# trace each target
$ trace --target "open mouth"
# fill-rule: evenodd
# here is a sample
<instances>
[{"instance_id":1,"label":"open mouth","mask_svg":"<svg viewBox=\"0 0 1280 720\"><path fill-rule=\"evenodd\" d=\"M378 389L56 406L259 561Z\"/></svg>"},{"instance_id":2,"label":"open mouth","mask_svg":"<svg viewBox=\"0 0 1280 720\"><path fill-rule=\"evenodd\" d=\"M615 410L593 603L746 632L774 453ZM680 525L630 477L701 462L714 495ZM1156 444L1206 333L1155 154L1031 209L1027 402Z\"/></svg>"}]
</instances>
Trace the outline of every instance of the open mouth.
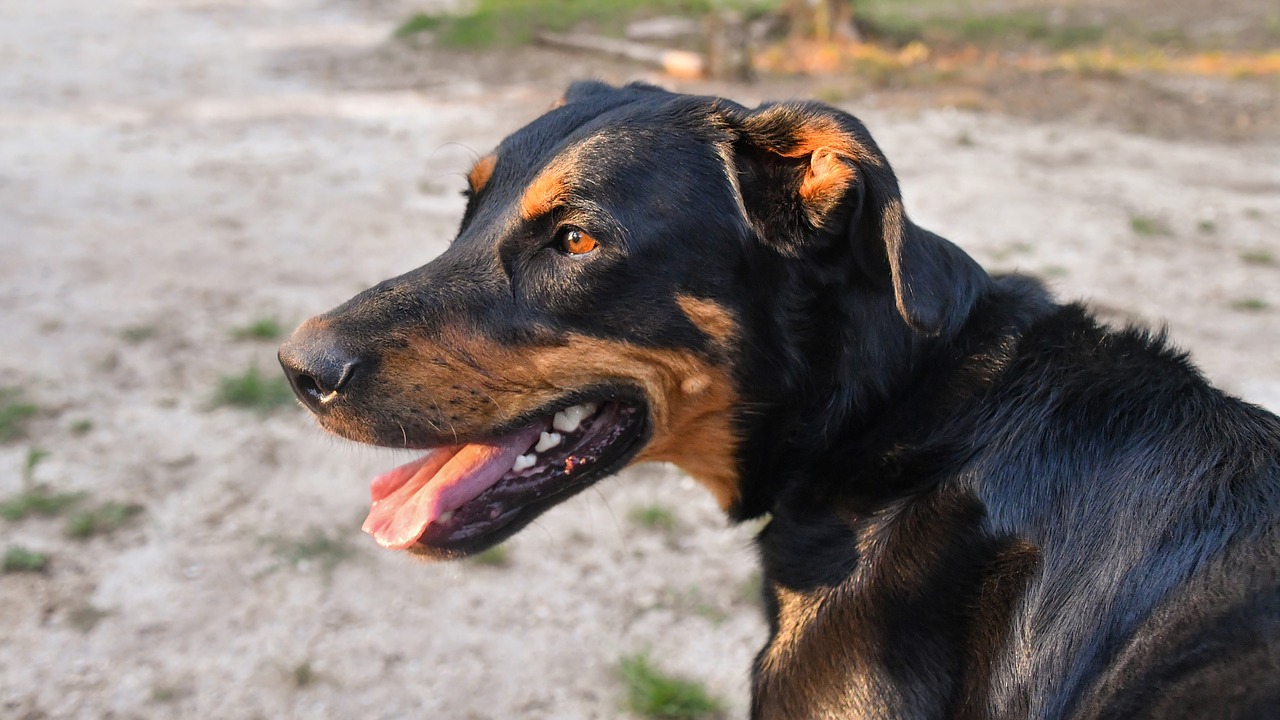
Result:
<instances>
[{"instance_id":1,"label":"open mouth","mask_svg":"<svg viewBox=\"0 0 1280 720\"><path fill-rule=\"evenodd\" d=\"M362 528L388 549L410 549L428 554L464 554L481 549L508 536L549 507L620 467L640 443L645 415L640 407L616 401L582 403L551 413L515 431L480 442L433 448L420 458L373 479L371 487L372 506Z\"/></svg>"}]
</instances>

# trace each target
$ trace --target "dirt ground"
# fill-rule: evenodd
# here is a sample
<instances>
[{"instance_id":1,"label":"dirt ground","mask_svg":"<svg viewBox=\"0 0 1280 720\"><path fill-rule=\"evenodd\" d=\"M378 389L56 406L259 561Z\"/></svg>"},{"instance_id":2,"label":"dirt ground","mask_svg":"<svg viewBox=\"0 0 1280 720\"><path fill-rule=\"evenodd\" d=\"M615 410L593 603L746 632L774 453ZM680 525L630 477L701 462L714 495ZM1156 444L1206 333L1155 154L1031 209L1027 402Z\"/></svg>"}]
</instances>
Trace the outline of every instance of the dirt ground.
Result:
<instances>
[{"instance_id":1,"label":"dirt ground","mask_svg":"<svg viewBox=\"0 0 1280 720\"><path fill-rule=\"evenodd\" d=\"M669 467L639 467L556 509L509 543L507 564L422 565L378 548L360 532L370 478L405 458L328 438L296 407L265 414L211 405L219 379L254 366L275 373L274 342L234 340L232 330L265 315L296 323L380 279L422 264L445 246L461 215L463 176L473 158L552 103L568 78L649 79L673 88L728 93L745 102L809 91L804 83L735 87L676 83L630 67L533 51L503 72L502 58L428 51L411 59L380 47L407 8L395 2L355 4L326 0L48 0L6 6L0 44L0 387L18 387L38 412L19 439L0 443L0 499L17 495L27 482L144 508L124 529L78 541L66 536L62 517L0 521L0 545L48 553L48 572L0 574L0 716L18 718L613 718L624 714L618 659L646 652L660 668L695 679L729 702L731 718L745 714L747 668L766 631L756 601L750 527L728 527L708 495ZM1227 143L1135 135L1074 121L1045 122L945 109L904 108L873 100L847 105L867 123L898 171L913 218L966 248L993 270L1019 269L1047 277L1064 298L1087 298L1109 319L1160 324L1226 390L1280 411L1280 140L1265 135ZM645 527L632 511L651 505L674 512L672 527ZM31 450L49 453L23 481Z\"/></svg>"}]
</instances>

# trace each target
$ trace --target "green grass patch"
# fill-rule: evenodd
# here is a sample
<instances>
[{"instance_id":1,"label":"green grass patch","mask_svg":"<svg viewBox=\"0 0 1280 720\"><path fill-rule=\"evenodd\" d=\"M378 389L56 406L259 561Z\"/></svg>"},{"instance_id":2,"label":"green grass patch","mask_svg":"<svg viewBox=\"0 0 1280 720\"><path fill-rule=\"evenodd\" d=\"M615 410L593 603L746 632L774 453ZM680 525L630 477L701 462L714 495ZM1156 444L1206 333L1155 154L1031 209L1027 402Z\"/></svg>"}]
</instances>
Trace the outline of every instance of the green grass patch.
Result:
<instances>
[{"instance_id":1,"label":"green grass patch","mask_svg":"<svg viewBox=\"0 0 1280 720\"><path fill-rule=\"evenodd\" d=\"M67 616L67 621L70 626L83 633L91 631L99 622L107 617L110 613L88 603L84 603L72 609Z\"/></svg>"},{"instance_id":2,"label":"green grass patch","mask_svg":"<svg viewBox=\"0 0 1280 720\"><path fill-rule=\"evenodd\" d=\"M10 546L5 553L0 568L5 573L30 572L42 573L48 570L49 562L49 555L18 546Z\"/></svg>"},{"instance_id":3,"label":"green grass patch","mask_svg":"<svg viewBox=\"0 0 1280 720\"><path fill-rule=\"evenodd\" d=\"M969 45L1006 48L1037 44L1052 50L1064 50L1097 45L1106 39L1107 27L1100 24L1068 20L1058 21L1051 18L1049 9L1016 9L1003 12L988 12L966 7L963 3L902 2L898 0L860 0L856 10L858 18L872 36L900 46L915 41L944 46Z\"/></svg>"},{"instance_id":4,"label":"green grass patch","mask_svg":"<svg viewBox=\"0 0 1280 720\"><path fill-rule=\"evenodd\" d=\"M725 710L725 705L721 700L710 695L701 684L665 674L655 668L646 654L623 658L619 666L619 673L626 686L627 694L627 708L631 711L649 718L661 720L690 720L721 717Z\"/></svg>"},{"instance_id":5,"label":"green grass patch","mask_svg":"<svg viewBox=\"0 0 1280 720\"><path fill-rule=\"evenodd\" d=\"M22 476L25 487L31 487L34 481L35 470L43 460L49 457L50 453L42 448L35 447L31 447L28 451L24 464Z\"/></svg>"},{"instance_id":6,"label":"green grass patch","mask_svg":"<svg viewBox=\"0 0 1280 720\"><path fill-rule=\"evenodd\" d=\"M435 32L439 43L454 47L477 48L528 44L539 31L563 31L588 23L596 31L617 34L632 19L673 14L699 16L718 9L729 8L750 12L770 7L775 4L766 0L477 0L466 14L450 15L415 14L399 25L393 33L394 37L405 38L424 32Z\"/></svg>"},{"instance_id":7,"label":"green grass patch","mask_svg":"<svg viewBox=\"0 0 1280 720\"><path fill-rule=\"evenodd\" d=\"M231 334L233 339L243 341L272 341L280 339L284 334L285 329L281 322L275 317L260 317L245 325L232 329Z\"/></svg>"},{"instance_id":8,"label":"green grass patch","mask_svg":"<svg viewBox=\"0 0 1280 720\"><path fill-rule=\"evenodd\" d=\"M1268 251L1262 250L1248 251L1241 253L1240 259L1249 265L1272 266L1277 264L1276 258L1274 254Z\"/></svg>"},{"instance_id":9,"label":"green grass patch","mask_svg":"<svg viewBox=\"0 0 1280 720\"><path fill-rule=\"evenodd\" d=\"M315 683L317 679L317 675L313 667L310 662L302 662L293 668L292 679L296 688L305 688Z\"/></svg>"},{"instance_id":10,"label":"green grass patch","mask_svg":"<svg viewBox=\"0 0 1280 720\"><path fill-rule=\"evenodd\" d=\"M240 375L224 376L220 379L218 388L214 398L215 407L226 406L259 411L264 413L294 403L294 395L284 376L274 372L271 376L264 376L255 366Z\"/></svg>"},{"instance_id":11,"label":"green grass patch","mask_svg":"<svg viewBox=\"0 0 1280 720\"><path fill-rule=\"evenodd\" d=\"M55 517L62 515L84 499L84 493L54 493L45 485L34 487L0 503L0 517L10 521L19 521L31 516Z\"/></svg>"},{"instance_id":12,"label":"green grass patch","mask_svg":"<svg viewBox=\"0 0 1280 720\"><path fill-rule=\"evenodd\" d=\"M764 582L761 572L757 570L753 572L738 585L738 594L742 601L748 606L763 609L765 606L764 589Z\"/></svg>"},{"instance_id":13,"label":"green grass patch","mask_svg":"<svg viewBox=\"0 0 1280 720\"><path fill-rule=\"evenodd\" d=\"M1242 298L1232 302L1231 307L1236 310L1250 312L1256 312L1266 310L1270 307L1269 303L1262 299L1258 298Z\"/></svg>"},{"instance_id":14,"label":"green grass patch","mask_svg":"<svg viewBox=\"0 0 1280 720\"><path fill-rule=\"evenodd\" d=\"M175 702L189 695L191 691L188 687L178 684L164 684L153 687L150 698L151 702L157 704L166 704Z\"/></svg>"},{"instance_id":15,"label":"green grass patch","mask_svg":"<svg viewBox=\"0 0 1280 720\"><path fill-rule=\"evenodd\" d=\"M272 547L274 553L281 562L296 567L306 564L315 564L326 578L331 578L334 571L339 565L355 555L355 551L345 537L338 535L330 536L319 528L311 528L305 535L293 538L269 538L268 542Z\"/></svg>"},{"instance_id":16,"label":"green grass patch","mask_svg":"<svg viewBox=\"0 0 1280 720\"><path fill-rule=\"evenodd\" d=\"M1105 28L1094 25L1060 24L1051 22L1044 11L1026 10L1002 14L982 15L960 18L952 30L961 41L978 45L989 45L1013 43L1039 42L1053 49L1061 50L1095 44L1101 41L1105 34Z\"/></svg>"},{"instance_id":17,"label":"green grass patch","mask_svg":"<svg viewBox=\"0 0 1280 720\"><path fill-rule=\"evenodd\" d=\"M82 419L74 421L69 427L69 430L74 434L80 436L87 434L92 430L94 426L92 421L87 419Z\"/></svg>"},{"instance_id":18,"label":"green grass patch","mask_svg":"<svg viewBox=\"0 0 1280 720\"><path fill-rule=\"evenodd\" d=\"M503 545L498 545L475 555L471 556L470 561L474 564L482 566L498 568L509 567L512 563L511 553L507 547Z\"/></svg>"},{"instance_id":19,"label":"green grass patch","mask_svg":"<svg viewBox=\"0 0 1280 720\"><path fill-rule=\"evenodd\" d=\"M678 519L675 513L665 506L655 504L636 507L629 512L628 517L634 523L650 530L656 530L666 532L674 532L678 526Z\"/></svg>"},{"instance_id":20,"label":"green grass patch","mask_svg":"<svg viewBox=\"0 0 1280 720\"><path fill-rule=\"evenodd\" d=\"M400 24L393 32L393 37L404 38L439 28L443 20L441 17L418 12Z\"/></svg>"},{"instance_id":21,"label":"green grass patch","mask_svg":"<svg viewBox=\"0 0 1280 720\"><path fill-rule=\"evenodd\" d=\"M1135 215L1130 218L1130 228L1135 234L1148 237L1153 236L1166 236L1170 234L1168 227L1159 219L1140 215Z\"/></svg>"},{"instance_id":22,"label":"green grass patch","mask_svg":"<svg viewBox=\"0 0 1280 720\"><path fill-rule=\"evenodd\" d=\"M158 333L158 329L152 325L135 325L124 328L120 331L120 337L130 344L138 344L156 337Z\"/></svg>"},{"instance_id":23,"label":"green grass patch","mask_svg":"<svg viewBox=\"0 0 1280 720\"><path fill-rule=\"evenodd\" d=\"M703 618L715 624L719 624L728 619L728 614L703 599L701 591L697 586L691 586L683 589L667 588L660 595L659 605L667 607L681 614L693 614Z\"/></svg>"},{"instance_id":24,"label":"green grass patch","mask_svg":"<svg viewBox=\"0 0 1280 720\"><path fill-rule=\"evenodd\" d=\"M8 442L20 439L26 436L28 422L38 413L39 409L36 405L23 401L23 391L18 388L7 387L0 389L0 442Z\"/></svg>"},{"instance_id":25,"label":"green grass patch","mask_svg":"<svg viewBox=\"0 0 1280 720\"><path fill-rule=\"evenodd\" d=\"M68 518L66 526L66 534L70 537L83 540L102 535L108 535L128 525L145 510L142 505L130 503L107 502L87 511L79 512Z\"/></svg>"}]
</instances>

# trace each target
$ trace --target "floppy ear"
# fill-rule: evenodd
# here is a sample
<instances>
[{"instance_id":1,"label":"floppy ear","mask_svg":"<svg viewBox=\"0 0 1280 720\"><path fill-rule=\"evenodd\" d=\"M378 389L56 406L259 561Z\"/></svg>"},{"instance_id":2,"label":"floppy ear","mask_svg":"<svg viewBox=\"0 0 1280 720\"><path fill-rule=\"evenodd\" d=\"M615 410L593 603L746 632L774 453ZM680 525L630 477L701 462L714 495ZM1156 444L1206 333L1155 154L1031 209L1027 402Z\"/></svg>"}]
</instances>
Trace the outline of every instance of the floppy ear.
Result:
<instances>
[{"instance_id":1,"label":"floppy ear","mask_svg":"<svg viewBox=\"0 0 1280 720\"><path fill-rule=\"evenodd\" d=\"M780 103L747 111L725 108L735 140L734 159L743 208L760 238L785 255L797 256L809 247L846 243L855 261L872 279L888 280L899 313L912 328L929 335L958 331L988 280L986 273L957 246L911 223L904 212L899 186L890 166L861 123L848 114L817 103Z\"/></svg>"}]
</instances>

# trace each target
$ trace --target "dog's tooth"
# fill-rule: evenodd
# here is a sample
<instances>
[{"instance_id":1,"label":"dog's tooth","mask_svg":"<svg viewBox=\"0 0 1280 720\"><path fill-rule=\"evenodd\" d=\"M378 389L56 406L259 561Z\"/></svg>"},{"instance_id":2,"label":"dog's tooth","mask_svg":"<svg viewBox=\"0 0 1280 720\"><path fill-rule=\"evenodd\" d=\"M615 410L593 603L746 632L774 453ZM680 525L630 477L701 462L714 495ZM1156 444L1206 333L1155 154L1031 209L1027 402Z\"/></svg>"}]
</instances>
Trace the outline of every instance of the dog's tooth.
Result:
<instances>
[{"instance_id":1,"label":"dog's tooth","mask_svg":"<svg viewBox=\"0 0 1280 720\"><path fill-rule=\"evenodd\" d=\"M553 422L553 429L566 433L575 431L584 419L594 414L598 408L597 403L591 402L572 406L556 413Z\"/></svg>"},{"instance_id":2,"label":"dog's tooth","mask_svg":"<svg viewBox=\"0 0 1280 720\"><path fill-rule=\"evenodd\" d=\"M562 437L559 433L551 432L542 432L539 440L534 449L538 453L544 452L559 445L562 441Z\"/></svg>"},{"instance_id":3,"label":"dog's tooth","mask_svg":"<svg viewBox=\"0 0 1280 720\"><path fill-rule=\"evenodd\" d=\"M553 419L553 428L561 432L566 433L572 432L576 430L585 416L581 405L576 405L556 413Z\"/></svg>"},{"instance_id":4,"label":"dog's tooth","mask_svg":"<svg viewBox=\"0 0 1280 720\"><path fill-rule=\"evenodd\" d=\"M455 512L451 510L443 513L434 521L437 523L444 523L449 521Z\"/></svg>"},{"instance_id":5,"label":"dog's tooth","mask_svg":"<svg viewBox=\"0 0 1280 720\"><path fill-rule=\"evenodd\" d=\"M533 453L518 456L514 462L512 470L515 472L520 472L534 466L537 461L537 456Z\"/></svg>"}]
</instances>

